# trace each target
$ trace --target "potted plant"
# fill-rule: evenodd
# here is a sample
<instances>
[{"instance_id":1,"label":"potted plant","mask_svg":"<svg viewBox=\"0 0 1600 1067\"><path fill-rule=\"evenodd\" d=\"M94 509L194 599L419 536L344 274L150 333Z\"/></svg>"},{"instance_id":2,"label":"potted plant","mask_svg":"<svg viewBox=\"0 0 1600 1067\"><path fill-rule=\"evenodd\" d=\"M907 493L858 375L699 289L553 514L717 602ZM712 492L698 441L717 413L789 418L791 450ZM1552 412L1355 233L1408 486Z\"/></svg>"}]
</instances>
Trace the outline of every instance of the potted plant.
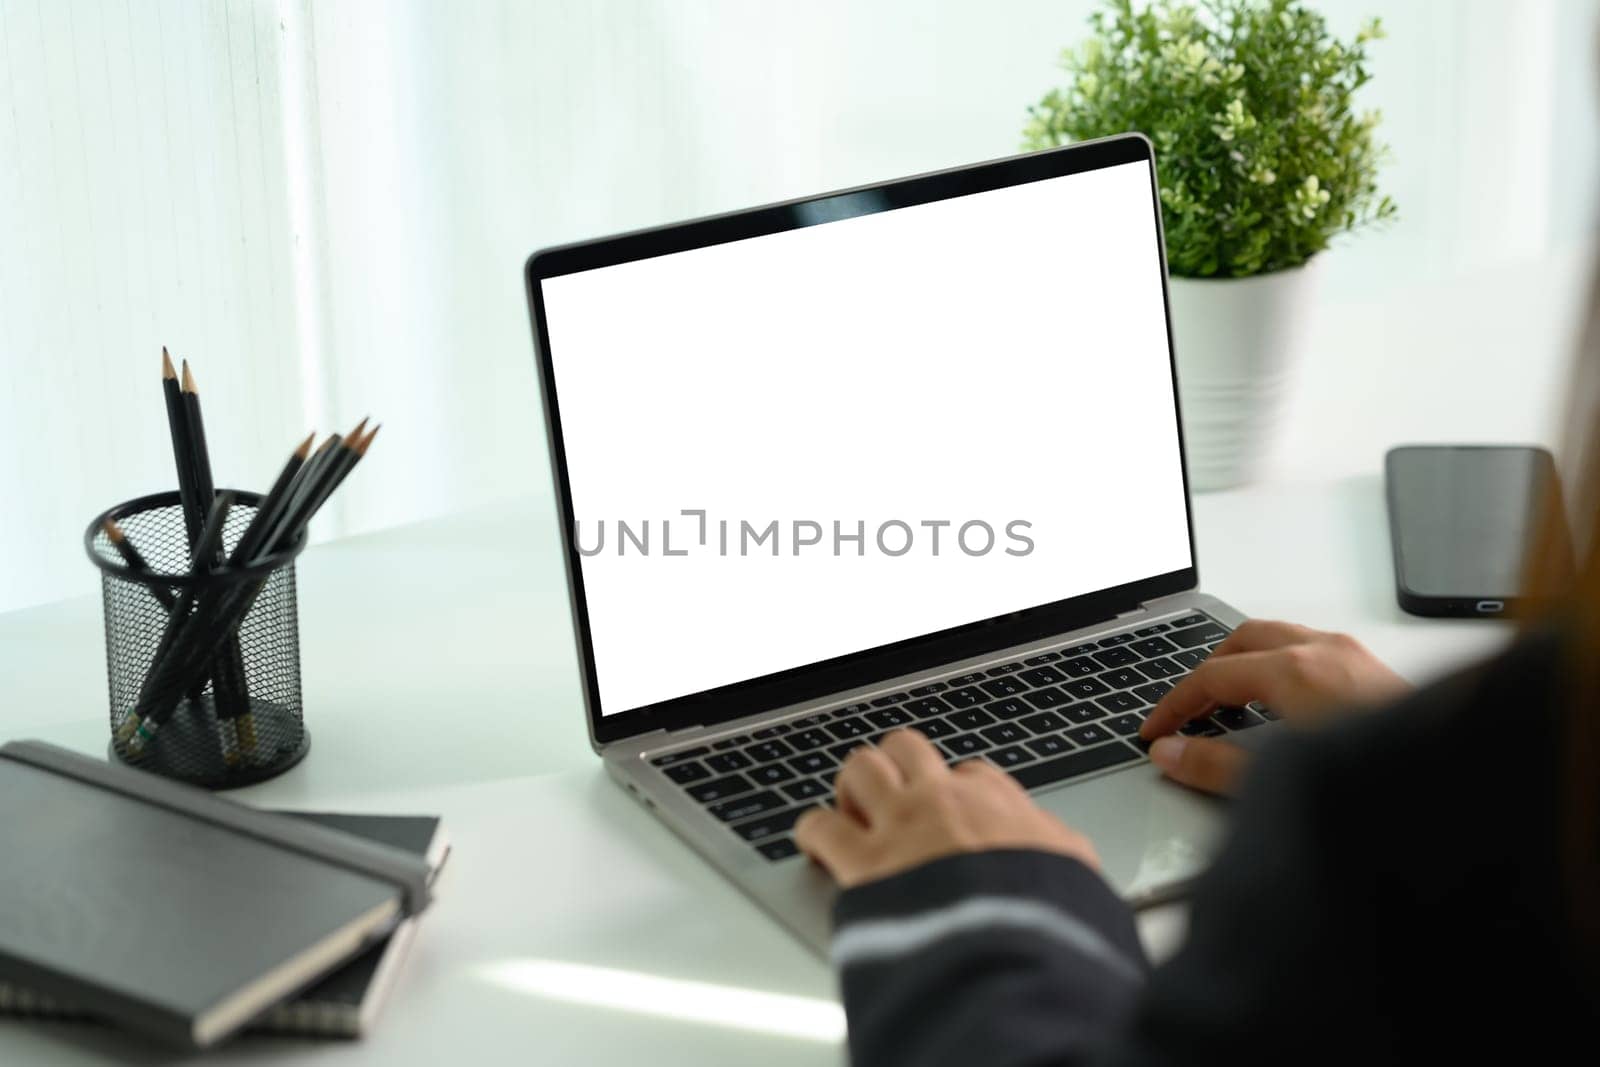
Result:
<instances>
[{"instance_id":1,"label":"potted plant","mask_svg":"<svg viewBox=\"0 0 1600 1067\"><path fill-rule=\"evenodd\" d=\"M1387 150L1374 138L1378 112L1355 110L1353 95L1368 80L1366 44L1382 36L1379 20L1367 22L1348 43L1333 37L1321 15L1295 0L1158 0L1137 8L1131 0L1111 0L1090 18L1093 35L1061 58L1068 81L1030 108L1024 147L1035 149L1137 129L1155 145L1169 269L1171 304L1191 482L1198 489L1221 488L1248 480L1262 454L1283 386L1306 331L1316 257L1337 235L1394 217L1394 204L1377 189L1377 169Z\"/></svg>"}]
</instances>

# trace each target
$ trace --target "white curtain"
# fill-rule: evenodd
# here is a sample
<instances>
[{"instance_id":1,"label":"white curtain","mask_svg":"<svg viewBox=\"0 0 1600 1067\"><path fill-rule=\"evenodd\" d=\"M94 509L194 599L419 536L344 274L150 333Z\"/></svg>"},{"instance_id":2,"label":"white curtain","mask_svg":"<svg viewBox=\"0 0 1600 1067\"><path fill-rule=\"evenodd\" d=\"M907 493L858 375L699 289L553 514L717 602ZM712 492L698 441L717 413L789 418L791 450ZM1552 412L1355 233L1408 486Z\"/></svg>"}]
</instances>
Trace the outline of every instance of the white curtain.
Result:
<instances>
[{"instance_id":1,"label":"white curtain","mask_svg":"<svg viewBox=\"0 0 1600 1067\"><path fill-rule=\"evenodd\" d=\"M95 577L77 542L84 523L105 505L172 484L171 463L156 377L161 344L196 364L219 483L260 488L306 429L343 429L370 411L386 425L371 459L343 490L318 535L374 529L539 490L547 479L520 266L537 246L1014 152L1025 107L1052 83L1058 49L1082 37L1090 0L836 0L759 4L738 0L0 0L0 609L90 590ZM1383 15L1391 36L1375 46L1368 102L1382 108L1395 158L1384 179L1403 216L1387 234L1348 241L1330 258L1326 284L1336 297L1404 300L1405 288L1572 254L1595 230L1594 1L1329 0L1319 5L1344 35L1369 13Z\"/></svg>"}]
</instances>

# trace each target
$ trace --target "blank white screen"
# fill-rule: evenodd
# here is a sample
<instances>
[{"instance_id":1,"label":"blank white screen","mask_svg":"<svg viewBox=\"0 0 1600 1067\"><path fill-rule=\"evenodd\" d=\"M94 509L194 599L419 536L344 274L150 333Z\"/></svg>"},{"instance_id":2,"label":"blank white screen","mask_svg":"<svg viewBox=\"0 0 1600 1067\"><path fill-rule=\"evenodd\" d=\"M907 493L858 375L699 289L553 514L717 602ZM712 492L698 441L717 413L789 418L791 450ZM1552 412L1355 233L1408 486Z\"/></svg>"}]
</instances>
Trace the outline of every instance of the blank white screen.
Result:
<instances>
[{"instance_id":1,"label":"blank white screen","mask_svg":"<svg viewBox=\"0 0 1600 1067\"><path fill-rule=\"evenodd\" d=\"M1188 567L1191 561L1148 164L1139 162L546 279L541 283L579 544L604 550L581 561L602 709L611 714ZM781 555L717 553L717 520L782 524ZM973 557L959 550L948 527L934 556L923 521L987 521L1000 536L994 551ZM892 518L913 526L917 549L897 558L876 551L874 532ZM795 520L814 520L827 530L822 544L793 554L787 531ZM833 555L832 522L851 534L865 522L866 554ZM619 543L617 521L653 526L649 555ZM1030 522L1031 554L1007 555L1004 526L1013 519ZM679 516L684 508L708 512L709 546L698 546L698 519ZM662 521L671 519L672 546L687 556L661 554Z\"/></svg>"}]
</instances>

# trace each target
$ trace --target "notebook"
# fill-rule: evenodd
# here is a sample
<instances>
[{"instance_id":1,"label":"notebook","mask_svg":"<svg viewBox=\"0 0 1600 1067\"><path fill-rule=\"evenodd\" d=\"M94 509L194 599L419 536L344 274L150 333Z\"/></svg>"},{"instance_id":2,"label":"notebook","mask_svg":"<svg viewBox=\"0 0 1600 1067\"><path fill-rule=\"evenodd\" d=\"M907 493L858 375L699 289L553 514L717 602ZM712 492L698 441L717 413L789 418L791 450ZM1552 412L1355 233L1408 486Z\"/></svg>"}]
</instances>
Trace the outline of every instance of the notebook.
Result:
<instances>
[{"instance_id":1,"label":"notebook","mask_svg":"<svg viewBox=\"0 0 1600 1067\"><path fill-rule=\"evenodd\" d=\"M427 863L417 855L286 816L255 810L200 790L39 742L12 742L0 747L0 811L29 814L0 820L0 978L57 1002L67 1003L169 1043L195 1048L213 1045L291 994L341 966L425 908L429 900Z\"/></svg>"},{"instance_id":2,"label":"notebook","mask_svg":"<svg viewBox=\"0 0 1600 1067\"><path fill-rule=\"evenodd\" d=\"M365 1034L382 1008L415 936L418 919L404 920L388 938L291 998L275 1006L247 1026L247 1032L320 1037L356 1038ZM423 856L429 867L430 888L434 887L450 850L438 817L421 816L363 815L323 813L281 812L286 815L356 835ZM32 989L0 980L0 1013L61 1021L101 1021L81 1007L35 993Z\"/></svg>"}]
</instances>

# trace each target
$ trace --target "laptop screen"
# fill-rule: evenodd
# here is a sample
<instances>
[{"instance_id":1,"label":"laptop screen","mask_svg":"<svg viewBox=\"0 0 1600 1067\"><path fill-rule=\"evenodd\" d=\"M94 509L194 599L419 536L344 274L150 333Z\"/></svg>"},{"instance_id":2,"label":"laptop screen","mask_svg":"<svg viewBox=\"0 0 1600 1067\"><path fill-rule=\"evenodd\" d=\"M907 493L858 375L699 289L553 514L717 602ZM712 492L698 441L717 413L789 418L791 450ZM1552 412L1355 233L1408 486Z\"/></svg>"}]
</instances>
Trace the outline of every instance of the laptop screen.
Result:
<instances>
[{"instance_id":1,"label":"laptop screen","mask_svg":"<svg viewBox=\"0 0 1600 1067\"><path fill-rule=\"evenodd\" d=\"M1192 567L1150 164L1141 160L898 207L856 193L800 227L543 278L540 283L599 708L607 717Z\"/></svg>"}]
</instances>

